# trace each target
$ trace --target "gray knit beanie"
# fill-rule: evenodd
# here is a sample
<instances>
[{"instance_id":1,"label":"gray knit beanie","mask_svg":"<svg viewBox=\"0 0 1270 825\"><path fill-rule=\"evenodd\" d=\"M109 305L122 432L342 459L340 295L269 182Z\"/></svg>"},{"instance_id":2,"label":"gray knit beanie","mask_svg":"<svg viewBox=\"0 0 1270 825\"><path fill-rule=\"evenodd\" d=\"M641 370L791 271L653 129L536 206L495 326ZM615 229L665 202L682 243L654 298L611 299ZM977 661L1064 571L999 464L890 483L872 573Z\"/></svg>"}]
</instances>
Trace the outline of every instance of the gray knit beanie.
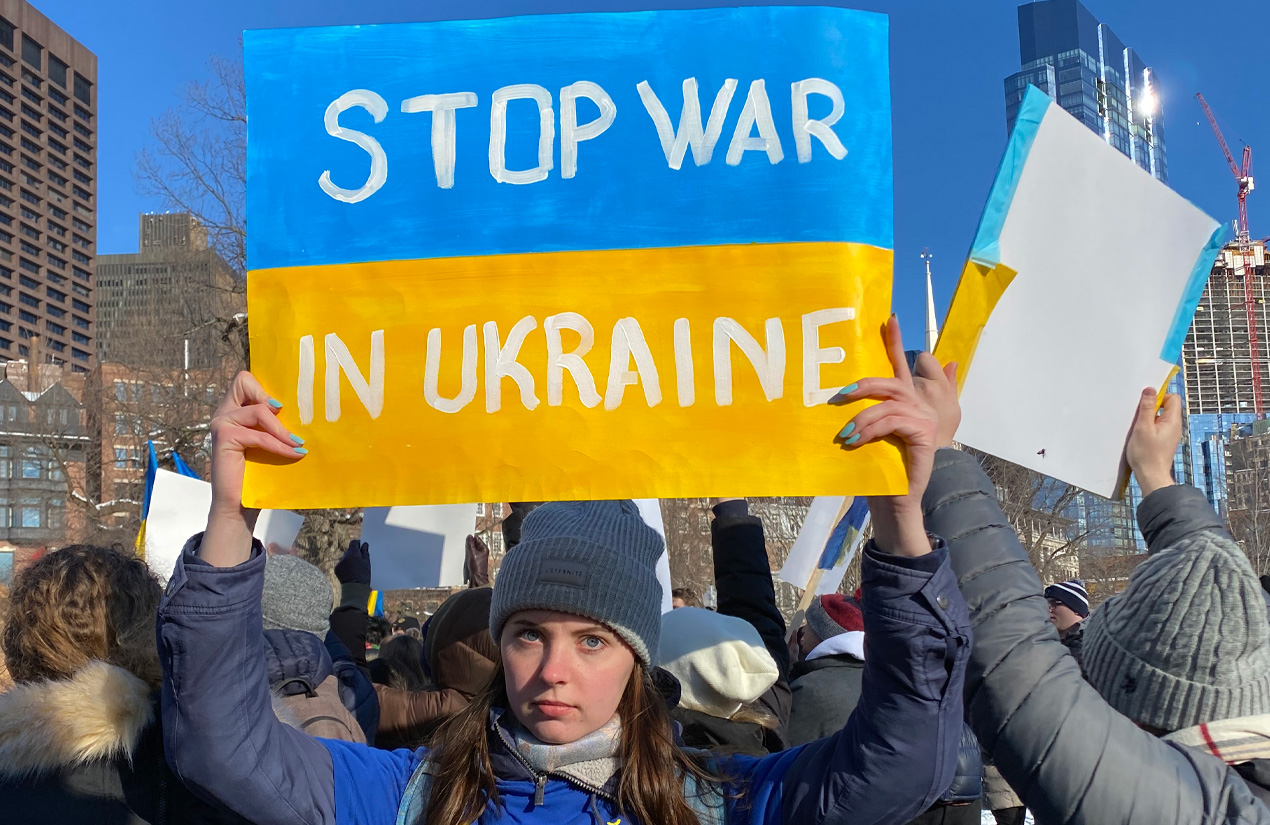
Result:
<instances>
[{"instance_id":1,"label":"gray knit beanie","mask_svg":"<svg viewBox=\"0 0 1270 825\"><path fill-rule=\"evenodd\" d=\"M286 555L272 555L266 559L262 599L263 625L265 630L302 630L324 637L329 627L329 620L334 604L334 591L326 575L313 565L296 556Z\"/></svg>"},{"instance_id":2,"label":"gray knit beanie","mask_svg":"<svg viewBox=\"0 0 1270 825\"><path fill-rule=\"evenodd\" d=\"M591 618L613 629L629 645L646 667L652 668L652 654L659 650L662 589L656 575L656 563L665 549L661 536L643 521L633 501L552 502L536 509L524 520L520 543L505 557L496 580L490 612L490 631L497 643L505 623L517 611L532 609L555 610Z\"/></svg>"},{"instance_id":3,"label":"gray knit beanie","mask_svg":"<svg viewBox=\"0 0 1270 825\"><path fill-rule=\"evenodd\" d=\"M1083 623L1083 663L1086 679L1114 708L1137 723L1169 733L1213 721L1270 713L1270 630L1260 584L1245 555L1228 537L1202 531L1147 559L1132 574L1125 592L1110 598Z\"/></svg>"}]
</instances>

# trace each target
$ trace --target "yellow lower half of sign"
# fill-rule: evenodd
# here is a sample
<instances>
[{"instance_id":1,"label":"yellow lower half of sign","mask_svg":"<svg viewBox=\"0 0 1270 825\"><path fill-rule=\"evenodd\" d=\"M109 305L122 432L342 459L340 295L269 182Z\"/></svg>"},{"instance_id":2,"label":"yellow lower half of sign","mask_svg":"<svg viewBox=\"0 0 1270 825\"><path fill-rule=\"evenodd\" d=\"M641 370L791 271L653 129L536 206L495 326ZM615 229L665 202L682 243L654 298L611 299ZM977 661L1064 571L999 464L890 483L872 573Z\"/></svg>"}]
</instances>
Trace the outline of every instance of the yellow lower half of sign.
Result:
<instances>
[{"instance_id":1,"label":"yellow lower half of sign","mask_svg":"<svg viewBox=\"0 0 1270 825\"><path fill-rule=\"evenodd\" d=\"M885 441L846 451L834 441L838 431L865 405L832 406L825 403L835 390L866 376L890 375L881 329L890 314L892 251L847 243L793 243L630 250L562 252L314 266L254 271L248 281L253 372L283 406L281 420L307 443L308 456L291 464L251 455L243 495L248 506L290 509L495 501L661 497L898 494L907 490L901 450Z\"/></svg>"}]
</instances>

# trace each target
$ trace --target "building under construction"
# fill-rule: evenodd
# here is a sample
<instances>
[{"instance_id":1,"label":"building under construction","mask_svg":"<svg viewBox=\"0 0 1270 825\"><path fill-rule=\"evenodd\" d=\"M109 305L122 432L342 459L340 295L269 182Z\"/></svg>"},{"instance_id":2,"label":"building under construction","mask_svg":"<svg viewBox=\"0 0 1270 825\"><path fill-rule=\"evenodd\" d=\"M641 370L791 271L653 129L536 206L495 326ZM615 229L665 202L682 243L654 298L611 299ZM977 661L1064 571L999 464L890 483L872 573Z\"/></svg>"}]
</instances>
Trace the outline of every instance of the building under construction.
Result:
<instances>
[{"instance_id":1,"label":"building under construction","mask_svg":"<svg viewBox=\"0 0 1270 825\"><path fill-rule=\"evenodd\" d=\"M1189 449L1186 475L1204 492L1224 520L1228 517L1226 465L1231 427L1249 424L1261 417L1261 387L1268 387L1266 369L1270 354L1270 317L1266 304L1270 271L1266 264L1266 241L1251 241L1242 245L1238 240L1227 245L1219 255L1201 299L1183 348L1183 364Z\"/></svg>"}]
</instances>

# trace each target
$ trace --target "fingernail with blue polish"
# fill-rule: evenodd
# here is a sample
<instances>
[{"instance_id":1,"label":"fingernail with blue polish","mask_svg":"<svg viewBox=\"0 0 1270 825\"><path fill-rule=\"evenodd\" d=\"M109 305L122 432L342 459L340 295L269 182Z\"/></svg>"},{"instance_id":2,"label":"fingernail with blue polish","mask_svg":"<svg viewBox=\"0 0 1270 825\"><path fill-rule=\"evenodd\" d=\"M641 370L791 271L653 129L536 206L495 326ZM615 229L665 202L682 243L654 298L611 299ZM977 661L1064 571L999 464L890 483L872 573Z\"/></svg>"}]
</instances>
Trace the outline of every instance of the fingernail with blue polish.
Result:
<instances>
[{"instance_id":1,"label":"fingernail with blue polish","mask_svg":"<svg viewBox=\"0 0 1270 825\"><path fill-rule=\"evenodd\" d=\"M838 435L839 438L846 438L855 428L854 422L851 422L842 429Z\"/></svg>"},{"instance_id":2,"label":"fingernail with blue polish","mask_svg":"<svg viewBox=\"0 0 1270 825\"><path fill-rule=\"evenodd\" d=\"M294 434L289 434L291 440L297 445L303 445L305 442L305 440Z\"/></svg>"},{"instance_id":3,"label":"fingernail with blue polish","mask_svg":"<svg viewBox=\"0 0 1270 825\"><path fill-rule=\"evenodd\" d=\"M853 445L860 440L860 434L855 434L844 440L843 445L847 446Z\"/></svg>"},{"instance_id":4,"label":"fingernail with blue polish","mask_svg":"<svg viewBox=\"0 0 1270 825\"><path fill-rule=\"evenodd\" d=\"M273 398L269 398L267 403L275 409L279 409L283 406L281 402Z\"/></svg>"},{"instance_id":5,"label":"fingernail with blue polish","mask_svg":"<svg viewBox=\"0 0 1270 825\"><path fill-rule=\"evenodd\" d=\"M858 389L858 383L853 383L838 390L837 397L842 397L848 395Z\"/></svg>"},{"instance_id":6,"label":"fingernail with blue polish","mask_svg":"<svg viewBox=\"0 0 1270 825\"><path fill-rule=\"evenodd\" d=\"M294 452L298 455L307 455L309 451L305 448L301 447L294 447Z\"/></svg>"}]
</instances>

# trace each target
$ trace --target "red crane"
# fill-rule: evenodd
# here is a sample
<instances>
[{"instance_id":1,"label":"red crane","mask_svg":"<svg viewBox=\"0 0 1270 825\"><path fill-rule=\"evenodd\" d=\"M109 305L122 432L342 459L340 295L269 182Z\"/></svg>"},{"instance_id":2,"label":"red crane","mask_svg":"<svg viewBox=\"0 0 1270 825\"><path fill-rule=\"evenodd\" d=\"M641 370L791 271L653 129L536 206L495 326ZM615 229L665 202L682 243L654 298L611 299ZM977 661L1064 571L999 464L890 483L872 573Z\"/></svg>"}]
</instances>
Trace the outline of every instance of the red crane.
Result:
<instances>
[{"instance_id":1,"label":"red crane","mask_svg":"<svg viewBox=\"0 0 1270 825\"><path fill-rule=\"evenodd\" d=\"M1251 146L1244 144L1242 156L1242 165L1237 164L1222 133L1214 115L1203 96L1197 93L1197 97L1224 154L1226 160L1237 181L1238 215L1236 230L1237 259L1242 267L1249 340L1254 401L1254 411L1258 419L1263 417L1261 378L1261 363L1256 322L1256 309L1252 255L1246 202L1248 194L1254 189L1254 181L1251 171Z\"/></svg>"}]
</instances>

